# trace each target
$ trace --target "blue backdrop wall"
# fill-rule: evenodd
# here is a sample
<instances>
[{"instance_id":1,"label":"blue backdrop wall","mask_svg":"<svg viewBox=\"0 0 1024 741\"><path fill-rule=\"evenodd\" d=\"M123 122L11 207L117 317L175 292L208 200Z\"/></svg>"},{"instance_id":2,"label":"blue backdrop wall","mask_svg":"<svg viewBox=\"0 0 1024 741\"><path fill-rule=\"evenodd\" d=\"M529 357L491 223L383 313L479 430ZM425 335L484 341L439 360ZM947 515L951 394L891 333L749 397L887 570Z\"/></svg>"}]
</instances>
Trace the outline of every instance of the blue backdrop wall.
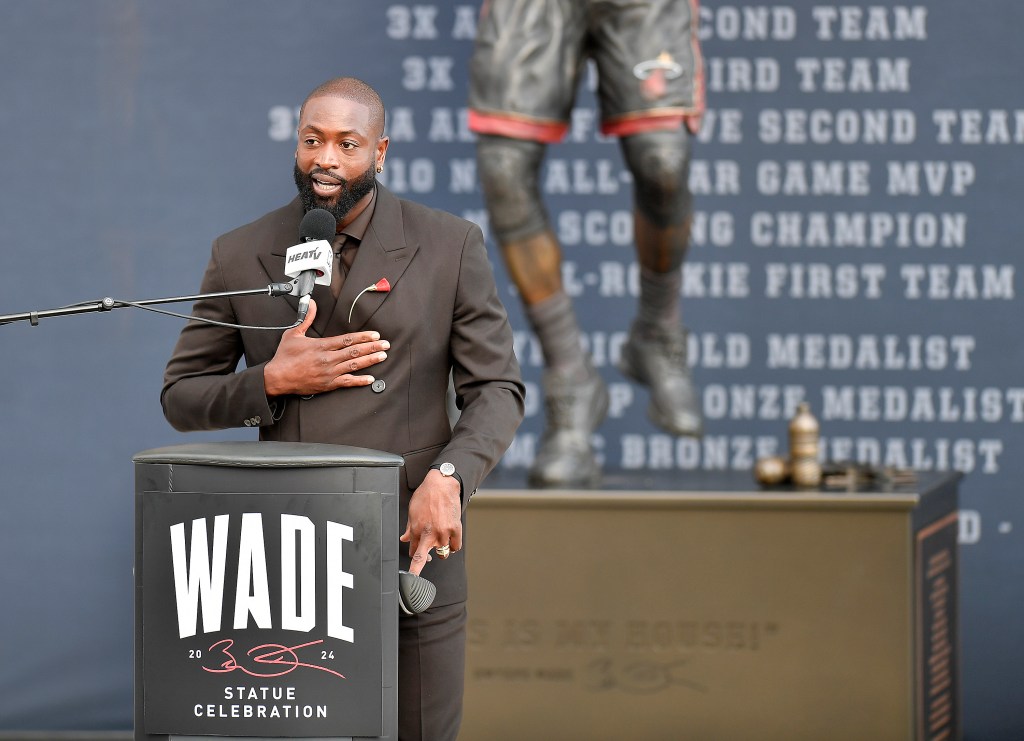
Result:
<instances>
[{"instance_id":1,"label":"blue backdrop wall","mask_svg":"<svg viewBox=\"0 0 1024 741\"><path fill-rule=\"evenodd\" d=\"M620 378L612 365L635 305L636 271L630 236L630 189L615 143L597 136L590 79L582 88L570 140L550 150L543 176L544 193L566 253L566 281L576 299L596 363L612 387L614 406L598 437L608 470L690 470L749 469L757 456L785 450L785 423L801 398L809 399L820 419L828 457L924 469L962 471L962 612L965 716L968 739L1011 739L1024 733L1017 691L1024 639L1018 613L1024 598L1021 426L1024 410L1017 241L1022 231L1020 155L1024 141L1024 51L1018 41L1024 6L1013 2L800 2L775 4L703 2L701 32L707 64L709 110L695 148L692 178L697 208L683 297L696 376L702 387L708 435L700 442L669 439L646 421L644 392ZM467 68L478 9L477 2L267 1L0 0L0 314L45 309L87 300L150 298L195 292L213 237L289 200L296 109L307 90L337 74L360 76L381 90L389 111L391 146L383 182L400 194L486 223L465 116ZM183 437L164 423L158 402L162 371L182 322L134 310L0 326L0 389L4 413L0 451L0 729L125 729L131 726L132 454L147 448L205 439L252 438L252 430ZM517 334L517 350L532 390L540 379L540 357L492 244L495 267ZM540 428L539 394L532 393L527 418L502 466L529 466Z\"/></svg>"}]
</instances>

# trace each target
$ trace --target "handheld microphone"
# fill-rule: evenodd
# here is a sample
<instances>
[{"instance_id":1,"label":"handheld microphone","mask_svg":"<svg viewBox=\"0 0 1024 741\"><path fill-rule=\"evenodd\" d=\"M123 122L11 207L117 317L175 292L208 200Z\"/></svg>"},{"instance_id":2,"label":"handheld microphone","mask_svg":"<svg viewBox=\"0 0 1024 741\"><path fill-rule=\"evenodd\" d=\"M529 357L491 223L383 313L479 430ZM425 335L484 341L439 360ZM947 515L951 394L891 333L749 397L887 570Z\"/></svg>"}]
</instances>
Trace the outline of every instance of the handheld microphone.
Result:
<instances>
[{"instance_id":1,"label":"handheld microphone","mask_svg":"<svg viewBox=\"0 0 1024 741\"><path fill-rule=\"evenodd\" d=\"M335 237L337 223L335 217L326 209L318 208L305 213L300 225L300 237L304 242L287 249L285 261L285 275L293 279L293 295L299 295L298 322L303 321L308 310L310 295L315 284L330 286L333 266L333 255L331 241Z\"/></svg>"},{"instance_id":2,"label":"handheld microphone","mask_svg":"<svg viewBox=\"0 0 1024 741\"><path fill-rule=\"evenodd\" d=\"M398 595L400 608L406 615L412 615L420 613L430 607L436 595L436 586L425 578L403 570L399 570L399 582Z\"/></svg>"}]
</instances>

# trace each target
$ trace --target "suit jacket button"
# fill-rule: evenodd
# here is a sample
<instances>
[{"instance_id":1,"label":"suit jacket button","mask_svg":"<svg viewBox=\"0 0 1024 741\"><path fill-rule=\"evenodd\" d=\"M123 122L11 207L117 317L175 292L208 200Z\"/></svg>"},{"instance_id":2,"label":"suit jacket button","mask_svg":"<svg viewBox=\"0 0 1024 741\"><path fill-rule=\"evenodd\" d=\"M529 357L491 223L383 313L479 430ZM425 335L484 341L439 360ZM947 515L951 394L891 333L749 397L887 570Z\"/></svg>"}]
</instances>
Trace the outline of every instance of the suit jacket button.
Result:
<instances>
[{"instance_id":1,"label":"suit jacket button","mask_svg":"<svg viewBox=\"0 0 1024 741\"><path fill-rule=\"evenodd\" d=\"M385 381L381 379L376 379L371 386L372 391L376 393L380 393L384 391L386 387Z\"/></svg>"},{"instance_id":2,"label":"suit jacket button","mask_svg":"<svg viewBox=\"0 0 1024 741\"><path fill-rule=\"evenodd\" d=\"M252 423L250 419L245 419L244 421L244 425L248 427L249 427L253 424Z\"/></svg>"}]
</instances>

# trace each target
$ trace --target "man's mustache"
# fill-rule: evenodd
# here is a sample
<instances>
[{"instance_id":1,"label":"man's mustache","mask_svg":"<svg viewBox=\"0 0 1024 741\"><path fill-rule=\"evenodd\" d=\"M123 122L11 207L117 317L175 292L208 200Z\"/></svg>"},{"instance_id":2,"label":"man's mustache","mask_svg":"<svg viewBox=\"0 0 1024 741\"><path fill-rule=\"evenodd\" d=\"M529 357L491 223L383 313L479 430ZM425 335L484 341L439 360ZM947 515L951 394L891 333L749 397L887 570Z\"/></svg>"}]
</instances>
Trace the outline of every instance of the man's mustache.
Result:
<instances>
[{"instance_id":1,"label":"man's mustache","mask_svg":"<svg viewBox=\"0 0 1024 741\"><path fill-rule=\"evenodd\" d=\"M308 173L307 178L311 179L317 175L324 177L331 182L339 184L343 186L347 186L349 181L321 168L317 167Z\"/></svg>"}]
</instances>

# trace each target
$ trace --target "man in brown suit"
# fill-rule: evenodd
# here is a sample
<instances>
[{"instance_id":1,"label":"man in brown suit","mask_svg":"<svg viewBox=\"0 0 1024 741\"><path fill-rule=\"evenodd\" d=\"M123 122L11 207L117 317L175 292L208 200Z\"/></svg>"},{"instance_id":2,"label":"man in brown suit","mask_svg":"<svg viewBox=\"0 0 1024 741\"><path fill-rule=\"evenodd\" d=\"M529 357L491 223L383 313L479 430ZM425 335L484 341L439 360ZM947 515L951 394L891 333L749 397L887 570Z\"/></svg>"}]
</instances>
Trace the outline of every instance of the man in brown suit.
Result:
<instances>
[{"instance_id":1,"label":"man in brown suit","mask_svg":"<svg viewBox=\"0 0 1024 741\"><path fill-rule=\"evenodd\" d=\"M455 216L399 199L375 182L385 163L384 109L377 92L359 80L338 77L311 92L300 112L294 176L301 195L289 204L216 239L202 286L203 292L227 292L283 281L285 249L299 242L299 226L305 211L324 207L337 218L335 271L344 281L314 288L309 312L300 325L282 332L224 326L287 326L295 323L297 299L224 298L198 301L192 315L219 321L221 325L191 321L183 330L167 367L161 399L166 417L179 431L209 430L243 426L258 426L261 439L353 445L402 454L400 515L406 523L399 567L418 574L437 555L425 574L438 588L432 608L416 616L401 616L399 644L399 735L401 739L455 739L461 716L466 628L466 578L463 552L464 512L471 496L508 447L523 415L523 387L505 311L499 300L479 227ZM461 415L452 429L445 402L450 373ZM390 291L362 292L386 278Z\"/></svg>"}]
</instances>

